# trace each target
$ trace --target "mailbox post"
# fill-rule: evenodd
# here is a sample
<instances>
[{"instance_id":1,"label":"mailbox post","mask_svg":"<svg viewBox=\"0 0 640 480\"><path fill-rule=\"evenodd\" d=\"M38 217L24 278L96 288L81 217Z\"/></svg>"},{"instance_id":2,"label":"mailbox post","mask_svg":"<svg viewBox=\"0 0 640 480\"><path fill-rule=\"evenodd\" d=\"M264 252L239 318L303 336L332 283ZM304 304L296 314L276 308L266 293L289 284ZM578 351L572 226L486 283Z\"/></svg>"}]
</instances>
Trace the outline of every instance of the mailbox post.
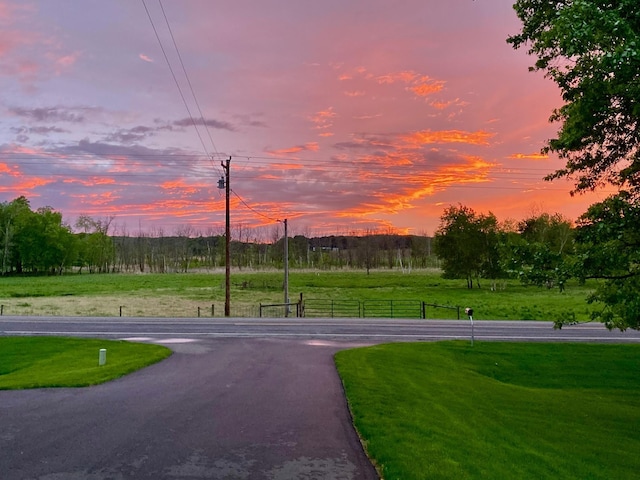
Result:
<instances>
[{"instance_id":1,"label":"mailbox post","mask_svg":"<svg viewBox=\"0 0 640 480\"><path fill-rule=\"evenodd\" d=\"M473 313L473 309L471 308L465 308L465 313L469 318L471 325L471 344L473 347L474 341L474 332Z\"/></svg>"}]
</instances>

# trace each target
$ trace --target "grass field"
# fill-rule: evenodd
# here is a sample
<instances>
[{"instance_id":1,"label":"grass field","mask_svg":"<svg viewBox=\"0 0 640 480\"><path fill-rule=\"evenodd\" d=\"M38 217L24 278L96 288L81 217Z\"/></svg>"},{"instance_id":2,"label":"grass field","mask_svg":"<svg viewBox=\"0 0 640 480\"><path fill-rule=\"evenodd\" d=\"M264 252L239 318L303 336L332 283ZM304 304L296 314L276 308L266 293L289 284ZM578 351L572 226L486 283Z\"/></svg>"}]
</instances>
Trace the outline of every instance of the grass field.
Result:
<instances>
[{"instance_id":1,"label":"grass field","mask_svg":"<svg viewBox=\"0 0 640 480\"><path fill-rule=\"evenodd\" d=\"M0 390L13 389L54 387L80 387L99 384L118 378L168 357L171 353L170 349L157 345L105 340L49 337L0 337ZM103 348L107 350L106 365L99 366L99 351Z\"/></svg>"},{"instance_id":2,"label":"grass field","mask_svg":"<svg viewBox=\"0 0 640 480\"><path fill-rule=\"evenodd\" d=\"M335 357L356 425L370 455L385 479L543 479L636 479L640 468L640 345L623 345L484 343L443 342L420 344L391 344L340 352Z\"/></svg>"},{"instance_id":3,"label":"grass field","mask_svg":"<svg viewBox=\"0 0 640 480\"><path fill-rule=\"evenodd\" d=\"M175 274L88 274L42 277L0 277L0 301L4 315L19 315L118 316L122 305L123 316L154 316L196 317L199 307L202 316L211 316L211 306L214 305L214 316L222 316L224 311L224 272L209 273ZM466 289L466 280L444 280L436 270L416 270L406 273L396 270L373 271L368 276L365 271L341 270L310 272L290 271L290 298L295 302L302 292L307 299L356 300L417 300L435 304L473 307L476 319L543 320L559 319L583 321L589 319L589 308L585 300L592 287L569 284L564 292L536 287L526 287L515 281L503 282L498 290L492 291L487 281L482 288ZM233 316L255 316L259 303L281 303L283 299L283 272L257 272L233 271L231 278L231 306ZM427 318L455 318L452 311L441 309L431 309L427 311Z\"/></svg>"}]
</instances>

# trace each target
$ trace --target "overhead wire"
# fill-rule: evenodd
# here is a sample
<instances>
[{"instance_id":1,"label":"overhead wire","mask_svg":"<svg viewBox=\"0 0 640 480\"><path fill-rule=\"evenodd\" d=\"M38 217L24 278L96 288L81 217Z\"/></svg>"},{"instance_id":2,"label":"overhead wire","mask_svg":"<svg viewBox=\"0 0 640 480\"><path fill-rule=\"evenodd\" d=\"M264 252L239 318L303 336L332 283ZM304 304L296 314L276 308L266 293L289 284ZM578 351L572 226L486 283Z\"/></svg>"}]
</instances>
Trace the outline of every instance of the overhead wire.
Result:
<instances>
[{"instance_id":1,"label":"overhead wire","mask_svg":"<svg viewBox=\"0 0 640 480\"><path fill-rule=\"evenodd\" d=\"M54 166L75 172L73 161L90 159L96 156L109 156L105 153L93 154L64 154L66 158L62 158L56 153L43 153L39 155L14 153L0 152L0 159L6 161L16 161L16 164L34 166ZM367 185L385 185L396 180L400 180L406 183L423 183L427 181L432 181L431 175L437 175L437 171L418 171L408 168L399 173L392 174L388 172L368 173ZM162 167L166 169L178 168L185 174L185 167L197 175L202 175L197 166L193 164L191 159L200 155L180 154L153 155L141 154L126 154L131 157L163 159ZM333 173L340 177L339 179L295 178L295 182L304 183L361 184L362 180L355 179L351 180L345 179L344 172L353 171L353 165L333 165L330 171L316 167L304 170L304 174L315 173L321 174ZM495 169L487 171L487 180L500 181L509 181L536 182L542 180L542 176L535 173L507 168L508 169ZM246 165L233 177L239 180L285 181L287 177L266 177L262 174L256 173L256 169ZM91 162L91 167L102 168L109 168L112 164L109 160ZM132 172L114 172L109 175L120 176L153 175L145 172L138 173ZM126 166L149 166L149 162L139 161L127 161ZM83 176L103 175L108 172L89 173L76 173ZM182 157L190 162L186 166L180 161ZM84 164L77 167L86 169L88 164ZM548 188L548 190L565 190L561 188ZM291 170L296 174L301 170ZM422 169L429 165L421 165Z\"/></svg>"},{"instance_id":2,"label":"overhead wire","mask_svg":"<svg viewBox=\"0 0 640 480\"><path fill-rule=\"evenodd\" d=\"M198 110L202 124L206 131L214 152L218 157L219 154L205 119L201 108L196 96L192 83L188 74L174 35L163 5L162 0L158 0L164 18L178 58L196 106ZM211 159L211 163L217 168L217 166Z\"/></svg>"},{"instance_id":3,"label":"overhead wire","mask_svg":"<svg viewBox=\"0 0 640 480\"><path fill-rule=\"evenodd\" d=\"M239 194L233 190L230 191L239 199L239 200L244 206L255 214L261 217L265 218L274 222L281 222L281 220L271 217L260 212L259 212L249 205L246 202Z\"/></svg>"},{"instance_id":4,"label":"overhead wire","mask_svg":"<svg viewBox=\"0 0 640 480\"><path fill-rule=\"evenodd\" d=\"M178 90L183 103L191 121L196 131L198 137L207 157L212 158L203 140L194 118L189 107L179 82L160 38L159 34L149 10L147 7L145 0L141 0L146 12L159 45L172 76Z\"/></svg>"}]
</instances>

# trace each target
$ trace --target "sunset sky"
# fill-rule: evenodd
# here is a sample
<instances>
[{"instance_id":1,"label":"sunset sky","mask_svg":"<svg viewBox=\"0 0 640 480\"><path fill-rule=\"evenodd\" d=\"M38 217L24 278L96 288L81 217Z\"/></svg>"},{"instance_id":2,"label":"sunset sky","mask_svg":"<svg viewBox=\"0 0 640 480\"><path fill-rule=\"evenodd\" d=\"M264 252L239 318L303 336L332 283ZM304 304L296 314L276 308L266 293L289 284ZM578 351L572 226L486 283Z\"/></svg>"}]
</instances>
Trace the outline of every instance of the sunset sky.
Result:
<instances>
[{"instance_id":1,"label":"sunset sky","mask_svg":"<svg viewBox=\"0 0 640 480\"><path fill-rule=\"evenodd\" d=\"M563 165L557 158L543 158L538 152L559 127L547 123L552 110L561 104L555 84L528 69L535 59L511 48L504 40L521 29L510 0L313 0L74 0L0 1L0 202L26 195L33 208L52 206L71 226L82 213L98 219L113 217L111 233L163 232L166 236L190 228L195 232L218 234L224 230L224 191L218 189L222 161L231 156L231 222L236 232L274 228L277 220L288 219L292 234L323 235L389 231L432 235L446 206L461 203L479 212L493 212L500 220L519 219L536 212L562 213L573 220L606 194L570 197L568 182L543 182L542 177Z\"/></svg>"}]
</instances>

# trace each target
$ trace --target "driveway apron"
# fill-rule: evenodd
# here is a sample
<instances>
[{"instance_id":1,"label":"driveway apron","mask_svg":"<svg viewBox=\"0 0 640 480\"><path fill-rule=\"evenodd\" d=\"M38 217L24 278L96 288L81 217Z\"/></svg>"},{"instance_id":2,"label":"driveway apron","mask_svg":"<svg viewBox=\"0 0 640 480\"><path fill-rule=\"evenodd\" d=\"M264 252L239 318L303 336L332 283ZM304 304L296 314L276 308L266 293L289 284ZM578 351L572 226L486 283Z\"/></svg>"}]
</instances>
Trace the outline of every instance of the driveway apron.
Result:
<instances>
[{"instance_id":1,"label":"driveway apron","mask_svg":"<svg viewBox=\"0 0 640 480\"><path fill-rule=\"evenodd\" d=\"M0 391L0 476L4 479L72 480L143 479L377 479L376 473L363 451L353 427L332 355L344 346L337 344L274 339L199 339L189 342L171 344L174 354L167 360L110 383L88 388Z\"/></svg>"}]
</instances>

